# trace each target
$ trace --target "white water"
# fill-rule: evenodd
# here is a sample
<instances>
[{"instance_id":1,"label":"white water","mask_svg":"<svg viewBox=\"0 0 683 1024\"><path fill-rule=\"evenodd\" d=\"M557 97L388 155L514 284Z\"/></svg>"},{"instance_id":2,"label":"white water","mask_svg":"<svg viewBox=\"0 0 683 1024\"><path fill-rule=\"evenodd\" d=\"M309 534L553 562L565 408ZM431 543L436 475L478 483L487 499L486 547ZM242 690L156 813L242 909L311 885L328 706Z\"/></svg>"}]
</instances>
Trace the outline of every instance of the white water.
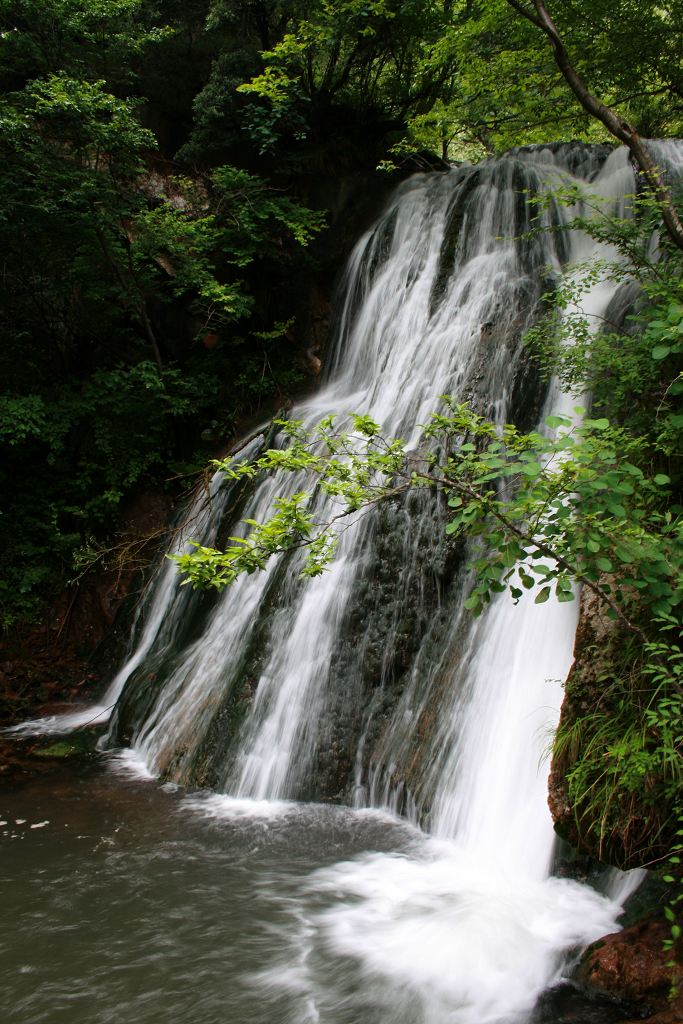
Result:
<instances>
[{"instance_id":1,"label":"white water","mask_svg":"<svg viewBox=\"0 0 683 1024\"><path fill-rule=\"evenodd\" d=\"M399 590L388 632L380 683L367 692L336 675L339 646L359 583L365 583L377 535L376 521L365 517L341 537L337 559L328 574L303 584L296 576L296 557L286 574L273 562L264 573L240 579L217 603L202 634L188 644L148 705L132 742L150 771L184 782L202 781L205 768L229 795L193 804L207 814L255 818L284 813L305 790L321 755L335 742L332 721L342 700L361 724L356 745L356 803L406 810L429 827L431 835L417 832L409 854L369 854L317 871L309 878L282 938L282 962L259 976L259 984L301 994L298 1022L355 1021L354 1005L380 1024L505 1024L526 1020L540 993L560 978L573 951L616 927L620 904L576 883L549 876L555 838L546 804L548 744L559 713L561 686L571 663L577 603L536 605L528 596L518 607L501 597L473 628L461 606L468 580L464 571L437 604L433 628L426 622L398 699L378 726L391 652L407 597ZM391 434L419 445L420 429L445 392L462 397L502 423L509 416L515 381L523 371L519 334L532 317L546 267L559 276L563 263L602 254L586 236L557 243L551 234L522 244L511 240L530 226L519 192L573 179L562 156L540 151L442 176L420 176L403 185L379 225L358 244L350 264L331 383L293 412L311 428L326 414L370 413ZM176 586L167 568L160 577L141 642L103 702L110 702L150 655L167 654L172 646ZM405 578L422 586L421 565L433 540L424 504L413 515L403 514ZM586 189L613 199L618 213L633 182L624 153L615 153ZM245 507L244 518L264 519L275 496L302 490L303 478L265 479ZM215 727L229 694L242 692L247 712L235 738ZM615 291L603 281L582 297L582 310L599 324ZM571 411L578 399L552 391L543 413ZM335 513L328 500L317 494L311 504L321 521ZM455 209L461 223L455 239L444 245ZM366 639L358 637L358 665L364 665ZM329 958L348 966L329 977ZM551 209L542 215L546 222L568 216ZM221 737L217 754L206 742L214 733ZM598 170L587 156L581 174ZM629 883L621 883L613 890L622 900ZM358 1005L349 990L364 993ZM451 599L459 581L461 600Z\"/></svg>"}]
</instances>

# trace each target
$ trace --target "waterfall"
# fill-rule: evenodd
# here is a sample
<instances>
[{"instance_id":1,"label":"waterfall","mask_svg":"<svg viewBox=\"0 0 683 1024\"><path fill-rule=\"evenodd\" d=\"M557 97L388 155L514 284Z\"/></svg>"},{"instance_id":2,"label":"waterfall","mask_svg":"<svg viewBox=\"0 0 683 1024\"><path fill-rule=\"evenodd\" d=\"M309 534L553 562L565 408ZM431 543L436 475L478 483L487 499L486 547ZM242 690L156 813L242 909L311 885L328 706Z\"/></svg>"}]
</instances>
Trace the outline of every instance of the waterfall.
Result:
<instances>
[{"instance_id":1,"label":"waterfall","mask_svg":"<svg viewBox=\"0 0 683 1024\"><path fill-rule=\"evenodd\" d=\"M445 537L446 510L437 496L418 492L361 516L340 535L335 561L322 577L301 580L301 553L292 553L211 598L180 587L169 562L152 581L129 658L94 716L116 701L107 743L133 748L153 773L187 786L207 787L243 801L335 801L402 814L418 826L411 855L370 854L314 872L303 889L308 909L293 953L265 979L272 985L298 985L305 994L300 1021L326 1020L325 1005L348 1005L351 1022L355 987L366 991L373 1021L473 1024L526 1021L539 994L562 976L567 953L614 928L620 906L583 886L550 876L555 835L546 805L547 753L571 659L578 603L536 605L528 596L516 607L502 594L476 622L462 606L468 591L467 551ZM424 447L421 428L446 394L468 402L482 415L530 430L550 412L571 413L577 399L541 385L521 338L539 314L541 297L573 262L618 255L583 234L562 229L573 213L552 200L552 188L566 183L603 198L610 213L626 215L634 182L626 151L572 144L515 150L504 158L439 174L419 174L400 185L377 224L357 243L342 281L338 322L326 382L291 413L310 430L332 412L342 428L354 412L370 414L388 436L402 436L412 450ZM230 533L246 530L236 520L267 519L275 498L308 489L305 475L266 476L236 495L219 472L212 483L213 513L232 505ZM206 544L222 536L217 514L195 512L195 524L176 541L174 550L184 550L190 536ZM582 309L597 322L605 314L618 286L602 280L582 296ZM325 977L325 953L350 959L345 983ZM313 491L309 507L319 522L332 518L331 498ZM239 457L254 457L263 437Z\"/></svg>"},{"instance_id":2,"label":"waterfall","mask_svg":"<svg viewBox=\"0 0 683 1024\"><path fill-rule=\"evenodd\" d=\"M214 605L201 632L180 651L158 690L132 678L120 703L112 734L135 746L152 769L185 784L197 783L252 799L349 798L355 764L355 803L380 801L380 788L400 811L416 800L416 813L426 814L440 787L426 762L446 762L445 744L436 737L423 745L423 764L414 749L414 722L447 701L454 689L455 661L467 647L471 623L461 607L467 584L461 551L443 541L444 509L430 496L419 495L359 521L343 533L331 571L304 584L298 577L299 556L271 563L265 572L238 580ZM445 393L469 399L478 410L501 423L509 419L531 428L539 417L544 398L520 339L536 315L540 296L573 253L565 234L531 229L562 225L569 213L553 203L536 206L528 201L558 183L594 177L593 189L623 193L623 176L631 175L623 152L606 160L607 149L566 146L555 151L521 150L508 158L439 175L419 175L402 184L378 224L358 243L347 268L336 340L327 385L293 411L309 430L334 411L341 425L352 412L370 413L388 435L404 436L412 448L421 445L420 429ZM244 503L242 518L264 520L276 495L289 495L306 488L305 476L264 478ZM319 493L311 497L311 508L319 522L335 514L331 499ZM564 656L548 674L561 679L568 667L572 624L565 629ZM401 733L410 734L401 752Z\"/></svg>"}]
</instances>

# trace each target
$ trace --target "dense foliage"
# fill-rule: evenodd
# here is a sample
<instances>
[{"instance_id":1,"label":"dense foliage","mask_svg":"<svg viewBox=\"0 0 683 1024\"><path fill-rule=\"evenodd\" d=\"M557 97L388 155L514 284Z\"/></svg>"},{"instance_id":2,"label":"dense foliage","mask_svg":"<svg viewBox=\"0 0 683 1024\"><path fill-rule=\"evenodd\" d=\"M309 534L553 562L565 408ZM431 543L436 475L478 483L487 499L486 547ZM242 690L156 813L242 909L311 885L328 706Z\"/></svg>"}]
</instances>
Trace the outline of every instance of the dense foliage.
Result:
<instances>
[{"instance_id":1,"label":"dense foliage","mask_svg":"<svg viewBox=\"0 0 683 1024\"><path fill-rule=\"evenodd\" d=\"M0 160L2 275L0 282L1 362L0 431L5 452L2 475L4 536L0 604L5 624L35 613L41 601L69 576L79 549L114 529L121 502L134 488L202 465L201 432L229 439L234 419L257 407L264 397L287 390L297 376L278 303L278 288L324 220L248 171L225 164L191 177L163 161L156 135L145 125L139 97L140 61L154 63L154 49L176 38L180 24L159 25L154 5L128 0L92 4L61 0L53 3L4 3L0 111ZM258 302L255 281L269 276L273 298Z\"/></svg>"}]
</instances>

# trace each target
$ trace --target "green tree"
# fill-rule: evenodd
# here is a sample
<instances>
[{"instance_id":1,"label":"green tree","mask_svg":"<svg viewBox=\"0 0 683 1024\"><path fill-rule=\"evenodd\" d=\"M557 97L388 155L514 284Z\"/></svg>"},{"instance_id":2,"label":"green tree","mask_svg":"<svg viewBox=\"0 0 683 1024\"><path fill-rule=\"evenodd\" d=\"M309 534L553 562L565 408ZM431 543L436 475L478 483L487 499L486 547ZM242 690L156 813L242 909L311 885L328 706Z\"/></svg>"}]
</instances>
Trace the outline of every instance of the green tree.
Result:
<instances>
[{"instance_id":1,"label":"green tree","mask_svg":"<svg viewBox=\"0 0 683 1024\"><path fill-rule=\"evenodd\" d=\"M683 14L679 0L665 7L653 4L587 2L580 0L544 5L508 0L464 0L448 5L448 15L437 42L423 50L424 67L440 85L436 104L409 119L409 130L419 145L446 146L454 158L496 154L515 145L578 138L599 142L615 133L567 87L567 61L558 66L556 42L560 42L569 66L597 101L614 110L640 135L669 136L679 134L682 126L680 54ZM538 13L541 6L553 28Z\"/></svg>"},{"instance_id":2,"label":"green tree","mask_svg":"<svg viewBox=\"0 0 683 1024\"><path fill-rule=\"evenodd\" d=\"M551 44L556 64L566 82L583 109L603 125L612 136L627 147L653 194L659 202L662 219L670 238L679 249L683 249L683 227L668 188L647 143L642 138L636 127L595 95L577 70L567 49L561 32L543 0L533 0L533 12L519 0L506 0L510 5L547 37ZM677 35L672 24L671 11L663 12L656 9L650 11L651 19L648 29L657 36L665 49L669 50L670 35ZM665 81L660 91L678 94L680 90L679 73L666 81L663 75L659 75L659 81ZM677 25L679 41L683 38L683 21L679 20ZM655 62L655 67L650 69L657 77L659 70L659 62ZM669 66L664 63L665 72ZM683 7L677 13L683 13Z\"/></svg>"},{"instance_id":3,"label":"green tree","mask_svg":"<svg viewBox=\"0 0 683 1024\"><path fill-rule=\"evenodd\" d=\"M244 111L244 124L263 152L284 145L295 151L330 138L332 128L347 138L381 141L390 133L404 130L407 114L429 109L438 97L447 69L427 68L423 56L436 43L445 24L446 12L440 5L424 0L399 3L389 0L336 0L330 2L289 6L292 17L279 19L262 38L268 38L272 44L261 52L262 66L249 82L240 85L238 92L255 99Z\"/></svg>"},{"instance_id":4,"label":"green tree","mask_svg":"<svg viewBox=\"0 0 683 1024\"><path fill-rule=\"evenodd\" d=\"M123 0L93 4L71 0L40 5L27 2L4 5L5 90L0 96L0 157L2 273L0 280L0 322L3 331L1 417L6 457L3 463L3 586L0 595L5 622L36 609L40 598L67 576L74 552L91 536L101 538L114 527L121 499L143 481L168 475L168 461L197 461L201 428L252 407L295 375L278 351L287 347L269 309L255 309L254 283L267 265L284 275L322 224L322 220L259 178L225 165L194 179L156 169L157 139L141 122L140 101L134 92L136 61L169 35L155 27L152 5ZM48 462L50 473L39 481L32 467ZM215 339L211 351L201 344L206 333Z\"/></svg>"}]
</instances>

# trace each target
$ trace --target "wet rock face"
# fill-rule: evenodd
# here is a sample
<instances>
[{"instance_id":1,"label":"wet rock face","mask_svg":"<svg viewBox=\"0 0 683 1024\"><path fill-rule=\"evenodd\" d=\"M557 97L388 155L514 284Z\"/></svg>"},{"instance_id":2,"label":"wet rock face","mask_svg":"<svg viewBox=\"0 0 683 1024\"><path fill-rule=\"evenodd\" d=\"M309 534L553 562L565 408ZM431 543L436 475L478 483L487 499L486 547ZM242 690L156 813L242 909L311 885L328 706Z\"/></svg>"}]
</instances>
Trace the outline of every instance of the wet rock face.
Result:
<instances>
[{"instance_id":1,"label":"wet rock face","mask_svg":"<svg viewBox=\"0 0 683 1024\"><path fill-rule=\"evenodd\" d=\"M577 971L579 982L592 992L626 1000L642 1007L640 1016L632 1015L627 1019L645 1019L665 1024L683 1021L683 995L679 996L670 1004L669 995L676 976L683 977L681 966L671 968L667 964L670 955L664 951L663 944L669 933L665 922L657 920L647 920L617 933L606 936L588 948Z\"/></svg>"},{"instance_id":2,"label":"wet rock face","mask_svg":"<svg viewBox=\"0 0 683 1024\"><path fill-rule=\"evenodd\" d=\"M584 589L574 651L574 662L567 679L549 782L549 804L557 833L578 851L604 863L623 869L647 866L662 861L675 840L671 828L676 819L655 761L635 786L618 771L620 762L613 761L615 748L629 729L639 724L634 693L644 686L637 675L638 653L632 637L621 625L607 618L603 604L592 592Z\"/></svg>"},{"instance_id":3,"label":"wet rock face","mask_svg":"<svg viewBox=\"0 0 683 1024\"><path fill-rule=\"evenodd\" d=\"M680 996L674 1000L670 1006L663 1010L644 1018L640 1017L631 1018L619 1023L622 1024L638 1024L639 1021L645 1020L647 1024L681 1024L683 1021L683 996Z\"/></svg>"},{"instance_id":4,"label":"wet rock face","mask_svg":"<svg viewBox=\"0 0 683 1024\"><path fill-rule=\"evenodd\" d=\"M530 1024L623 1024L626 1016L631 1017L635 1020L643 1020L643 1015L639 1015L638 1008L622 1000L597 992L590 992L573 984L564 983L546 992L539 1001L532 1016Z\"/></svg>"},{"instance_id":5,"label":"wet rock face","mask_svg":"<svg viewBox=\"0 0 683 1024\"><path fill-rule=\"evenodd\" d=\"M306 799L350 802L353 798L354 769L357 765L357 752L363 735L363 775L367 776L367 760L386 727L422 647L440 615L443 595L459 565L460 547L445 536L445 504L431 495L414 494L405 501L388 502L378 511L377 526L368 545L365 569L356 584L329 666L332 679L316 760L316 770L309 781Z\"/></svg>"},{"instance_id":6,"label":"wet rock face","mask_svg":"<svg viewBox=\"0 0 683 1024\"><path fill-rule=\"evenodd\" d=\"M559 729L567 729L580 717L587 715L595 704L601 667L599 659L595 657L595 650L607 646L615 625L601 615L596 597L585 589L581 597L581 607L574 648L574 662L565 685L565 695L562 706ZM593 844L578 820L569 793L567 775L579 754L578 750L568 749L553 756L549 781L549 805L556 830L571 846L591 854L599 859L602 852L591 848Z\"/></svg>"}]
</instances>

